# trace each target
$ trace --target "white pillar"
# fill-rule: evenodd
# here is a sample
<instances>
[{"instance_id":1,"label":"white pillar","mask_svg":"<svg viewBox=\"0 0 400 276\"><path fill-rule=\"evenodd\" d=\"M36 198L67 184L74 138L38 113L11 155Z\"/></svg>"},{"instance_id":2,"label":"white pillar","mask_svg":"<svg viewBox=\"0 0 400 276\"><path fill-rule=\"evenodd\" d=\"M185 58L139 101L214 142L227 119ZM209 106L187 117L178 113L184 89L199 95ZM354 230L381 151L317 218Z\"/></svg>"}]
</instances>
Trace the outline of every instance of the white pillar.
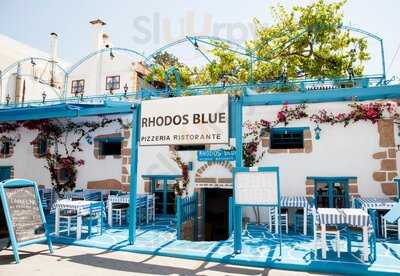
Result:
<instances>
[{"instance_id":1,"label":"white pillar","mask_svg":"<svg viewBox=\"0 0 400 276\"><path fill-rule=\"evenodd\" d=\"M50 48L51 60L53 61L57 61L58 53L58 35L56 33L52 32L50 35Z\"/></svg>"}]
</instances>

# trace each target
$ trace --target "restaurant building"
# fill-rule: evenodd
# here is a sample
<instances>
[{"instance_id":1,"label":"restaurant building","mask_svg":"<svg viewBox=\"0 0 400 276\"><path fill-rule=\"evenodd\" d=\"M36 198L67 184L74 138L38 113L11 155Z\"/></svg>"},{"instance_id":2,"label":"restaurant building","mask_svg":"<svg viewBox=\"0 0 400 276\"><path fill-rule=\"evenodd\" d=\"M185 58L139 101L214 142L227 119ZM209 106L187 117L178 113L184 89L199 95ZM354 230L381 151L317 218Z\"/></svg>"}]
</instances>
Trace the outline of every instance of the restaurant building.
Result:
<instances>
[{"instance_id":1,"label":"restaurant building","mask_svg":"<svg viewBox=\"0 0 400 276\"><path fill-rule=\"evenodd\" d=\"M231 122L227 133L233 134L234 128L240 128L243 135L243 163L249 167L280 167L280 194L289 197L306 197L318 208L350 208L357 197L398 198L397 178L399 165L399 129L397 116L400 87L396 85L384 85L380 77L367 77L321 81L298 81L284 85L292 85L294 92L271 93L276 84L272 84L215 87L217 94L229 94L229 101L242 100L244 104L241 112L243 127L235 123L236 113L229 108L226 118L217 117L198 117L199 121L227 120ZM85 161L77 168L75 189L113 190L130 191L131 186L133 118L130 106L155 89L143 81L149 70L144 63L145 58L135 51L113 47L108 36L101 30L105 23L100 20L91 21L94 32L95 51L67 69L59 67L55 53L48 62L51 66L48 90L27 85L27 75L33 64L19 62L8 72L3 71L2 80L0 119L4 122L37 120L45 117L62 122L69 120L76 123L92 122L101 123L106 117L109 121L80 140L80 149L74 153L74 159ZM168 138L159 133L143 138L138 147L137 174L137 193L155 193L155 207L156 217L169 219L176 216L176 182L182 179L184 173L176 160L177 154L187 167L189 178L187 189L188 195L198 194L197 213L198 231L196 240L216 241L229 239L230 233L230 205L229 198L233 196L233 172L235 165L236 136L230 134L224 143L190 143L191 139L211 140L217 137L200 137L188 133L174 138L185 142L168 144ZM2 129L0 164L0 179L24 178L36 181L40 185L51 189L53 180L49 172L46 154L54 145L48 144L37 128L20 125ZM267 207L246 207L243 212L244 222L269 223L269 212ZM59 166L56 170L58 182L69 181L68 171ZM158 118L142 118L141 127L155 127ZM65 135L66 143L73 141L81 134L77 132ZM289 225L294 224L295 211L289 211ZM52 45L56 48L57 35L52 34ZM186 118L170 118L172 125L176 119L183 123ZM65 91L67 95L59 96L59 91ZM16 78L7 78L12 71ZM172 115L174 109L179 107L170 106ZM64 116L67 112L74 112L69 116Z\"/></svg>"}]
</instances>

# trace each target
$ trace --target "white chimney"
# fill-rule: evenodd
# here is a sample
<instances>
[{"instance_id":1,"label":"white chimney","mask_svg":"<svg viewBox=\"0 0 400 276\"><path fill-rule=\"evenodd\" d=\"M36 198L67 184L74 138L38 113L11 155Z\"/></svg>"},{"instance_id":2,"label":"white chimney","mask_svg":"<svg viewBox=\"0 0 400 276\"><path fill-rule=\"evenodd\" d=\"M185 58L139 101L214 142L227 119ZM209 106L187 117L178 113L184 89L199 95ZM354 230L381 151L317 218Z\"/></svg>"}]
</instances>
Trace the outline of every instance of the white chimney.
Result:
<instances>
[{"instance_id":1,"label":"white chimney","mask_svg":"<svg viewBox=\"0 0 400 276\"><path fill-rule=\"evenodd\" d=\"M94 51L97 51L102 49L103 47L103 26L107 24L106 23L99 19L94 20L90 21L90 25L91 23L94 29Z\"/></svg>"},{"instance_id":2,"label":"white chimney","mask_svg":"<svg viewBox=\"0 0 400 276\"><path fill-rule=\"evenodd\" d=\"M50 43L51 59L52 61L56 61L57 60L58 52L58 35L56 33L52 32L50 35Z\"/></svg>"},{"instance_id":3,"label":"white chimney","mask_svg":"<svg viewBox=\"0 0 400 276\"><path fill-rule=\"evenodd\" d=\"M104 32L102 36L103 42L102 46L105 48L112 48L112 46L110 38L108 34Z\"/></svg>"}]
</instances>

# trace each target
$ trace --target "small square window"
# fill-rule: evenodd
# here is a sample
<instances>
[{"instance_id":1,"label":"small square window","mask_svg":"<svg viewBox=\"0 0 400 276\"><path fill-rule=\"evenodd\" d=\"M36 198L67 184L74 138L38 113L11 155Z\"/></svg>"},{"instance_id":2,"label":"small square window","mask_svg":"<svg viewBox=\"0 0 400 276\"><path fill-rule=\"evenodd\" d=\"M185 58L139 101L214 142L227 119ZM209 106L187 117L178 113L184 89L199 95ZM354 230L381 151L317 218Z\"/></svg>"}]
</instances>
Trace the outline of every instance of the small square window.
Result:
<instances>
[{"instance_id":1,"label":"small square window","mask_svg":"<svg viewBox=\"0 0 400 276\"><path fill-rule=\"evenodd\" d=\"M110 141L104 141L100 142L100 155L107 156L113 155L111 156L120 155L121 155L122 141L108 140Z\"/></svg>"},{"instance_id":2,"label":"small square window","mask_svg":"<svg viewBox=\"0 0 400 276\"><path fill-rule=\"evenodd\" d=\"M107 76L106 79L106 90L116 90L120 89L120 76Z\"/></svg>"},{"instance_id":3,"label":"small square window","mask_svg":"<svg viewBox=\"0 0 400 276\"><path fill-rule=\"evenodd\" d=\"M299 128L272 128L270 134L270 148L273 149L297 149L304 148L304 140L303 129Z\"/></svg>"},{"instance_id":4,"label":"small square window","mask_svg":"<svg viewBox=\"0 0 400 276\"><path fill-rule=\"evenodd\" d=\"M82 94L84 93L85 80L83 79L79 80L73 80L72 82L71 89L71 93L75 95Z\"/></svg>"}]
</instances>

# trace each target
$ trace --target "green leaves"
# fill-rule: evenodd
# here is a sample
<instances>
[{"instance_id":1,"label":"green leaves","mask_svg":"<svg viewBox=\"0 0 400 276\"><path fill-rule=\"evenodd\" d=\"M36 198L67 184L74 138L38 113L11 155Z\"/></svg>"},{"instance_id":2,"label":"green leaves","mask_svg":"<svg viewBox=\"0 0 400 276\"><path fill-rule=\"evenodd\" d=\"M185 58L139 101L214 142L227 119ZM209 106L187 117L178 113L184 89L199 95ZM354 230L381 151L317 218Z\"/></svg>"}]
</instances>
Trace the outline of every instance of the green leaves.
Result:
<instances>
[{"instance_id":1,"label":"green leaves","mask_svg":"<svg viewBox=\"0 0 400 276\"><path fill-rule=\"evenodd\" d=\"M272 17L274 21L268 26L262 25L259 20L254 19L256 38L246 42L247 54L240 54L232 50L228 44L218 41L211 41L215 48L203 51L213 57L210 62L202 66L190 67L181 63L175 56L166 52L158 54L155 58L155 65L147 79L152 81L154 86L161 88L167 85L176 89L175 76L171 76L169 83L165 84L165 72L172 67L176 67L181 76L183 87L191 85L208 85L271 81L283 81L291 79L308 78L335 78L362 75L365 62L370 59L365 38L353 36L349 31L342 28L343 22L343 16L342 9L346 1L330 2L319 0L306 6L295 6L290 10L286 10L282 4L271 8Z\"/></svg>"}]
</instances>

